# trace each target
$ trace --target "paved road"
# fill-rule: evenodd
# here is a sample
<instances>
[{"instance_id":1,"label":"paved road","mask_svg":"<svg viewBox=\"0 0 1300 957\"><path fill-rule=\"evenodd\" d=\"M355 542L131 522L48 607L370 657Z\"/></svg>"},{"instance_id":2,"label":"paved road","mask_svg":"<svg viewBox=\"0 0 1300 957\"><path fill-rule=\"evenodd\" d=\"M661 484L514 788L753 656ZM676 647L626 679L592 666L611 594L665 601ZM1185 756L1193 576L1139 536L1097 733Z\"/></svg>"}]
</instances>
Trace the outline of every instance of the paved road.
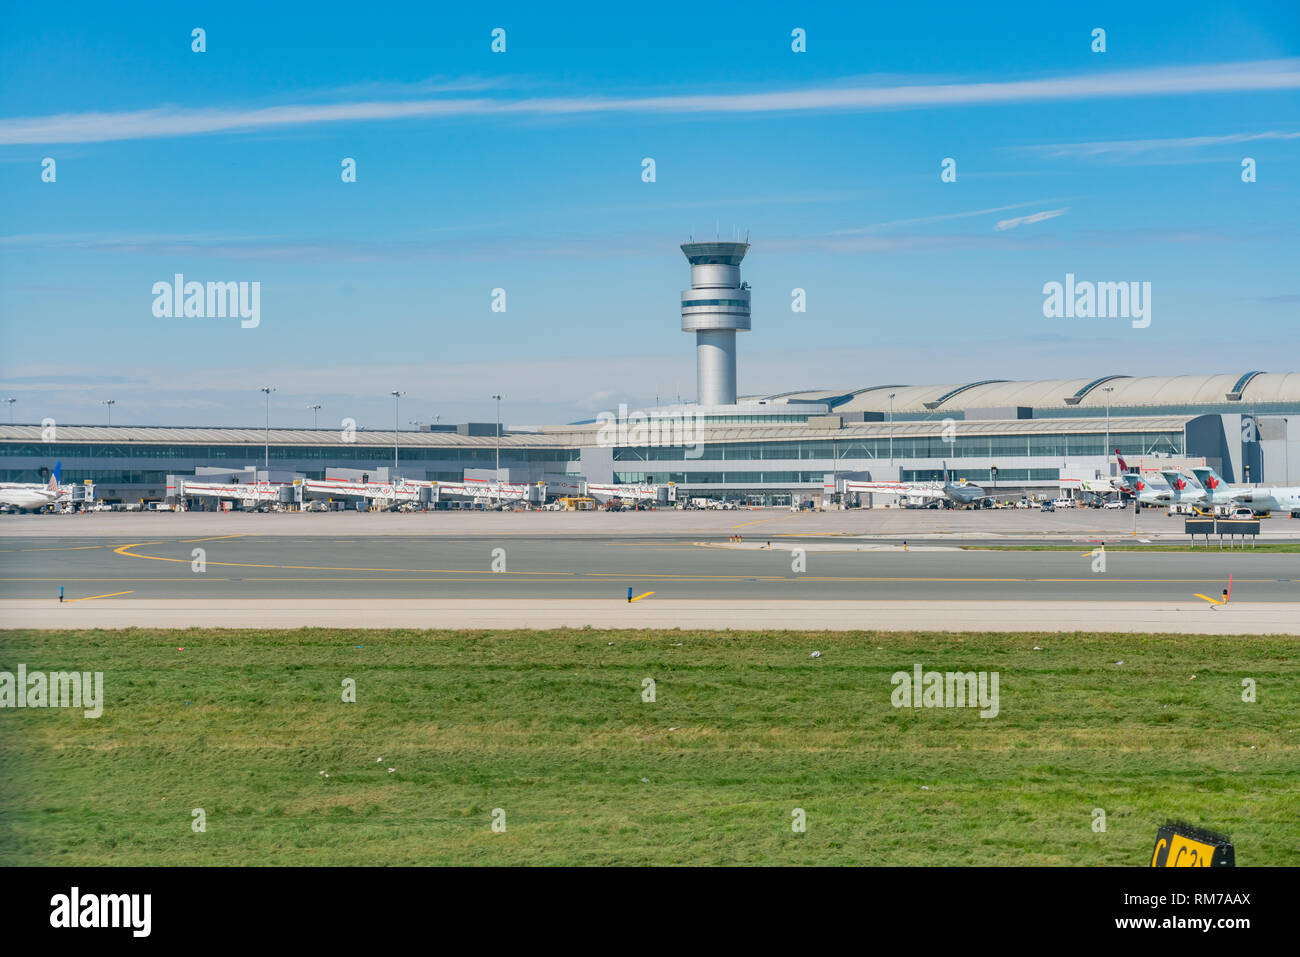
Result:
<instances>
[{"instance_id":1,"label":"paved road","mask_svg":"<svg viewBox=\"0 0 1300 957\"><path fill-rule=\"evenodd\" d=\"M752 538L734 549L723 535L701 543L686 535L628 538L530 536L478 537L355 536L334 539L315 535L129 539L121 542L95 537L9 537L0 542L0 598L51 598L63 584L67 598L100 602L148 599L260 600L265 599L617 599L654 591L649 601L790 600L1197 602L1196 593L1217 597L1233 573L1233 600L1248 602L1300 602L1300 555L1210 550L1206 553L1107 552L1104 572L1094 572L1090 544L1065 552L973 551L913 544L905 553L897 543L795 536L775 540L770 550ZM805 548L805 569L794 571L792 548ZM194 549L203 549L204 571L193 571ZM493 571L493 561L504 562L504 571Z\"/></svg>"},{"instance_id":2,"label":"paved road","mask_svg":"<svg viewBox=\"0 0 1300 957\"><path fill-rule=\"evenodd\" d=\"M300 628L528 629L588 626L605 629L725 629L810 631L891 630L1029 632L1129 632L1251 635L1300 633L1300 602L1232 602L1219 608L1196 599L1187 602L915 601L648 600L629 604L617 599L358 599L115 599L62 603L47 599L0 599L0 615L9 627L41 629L113 628ZM815 636L809 649L827 647Z\"/></svg>"},{"instance_id":3,"label":"paved road","mask_svg":"<svg viewBox=\"0 0 1300 957\"><path fill-rule=\"evenodd\" d=\"M361 536L409 537L552 536L576 538L655 537L674 535L725 540L730 533L743 534L746 540L793 535L840 536L869 535L891 540L958 539L1061 541L1077 538L1132 539L1134 517L1132 511L1077 509L1046 513L1029 510L934 510L880 509L792 513L781 508L731 511L671 511L603 513L502 513L461 511L406 514L396 513L93 513L82 515L0 515L0 550L13 538L71 536L128 542L168 538L211 537L234 534L334 538ZM1138 517L1137 538L1185 542L1182 518L1144 509ZM1300 521L1279 516L1263 521L1261 541L1300 541Z\"/></svg>"}]
</instances>

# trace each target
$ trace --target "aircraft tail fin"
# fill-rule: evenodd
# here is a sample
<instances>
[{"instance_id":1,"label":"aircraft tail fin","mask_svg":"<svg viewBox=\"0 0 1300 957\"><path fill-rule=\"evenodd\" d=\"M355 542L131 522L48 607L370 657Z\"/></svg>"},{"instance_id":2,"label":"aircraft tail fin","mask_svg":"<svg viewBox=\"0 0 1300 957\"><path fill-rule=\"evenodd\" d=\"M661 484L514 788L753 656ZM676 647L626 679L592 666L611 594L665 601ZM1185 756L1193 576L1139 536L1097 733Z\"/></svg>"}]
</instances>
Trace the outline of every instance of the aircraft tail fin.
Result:
<instances>
[{"instance_id":1,"label":"aircraft tail fin","mask_svg":"<svg viewBox=\"0 0 1300 957\"><path fill-rule=\"evenodd\" d=\"M1206 466L1192 468L1192 471L1198 483L1208 492L1213 492L1222 487L1226 487L1226 484L1213 468Z\"/></svg>"},{"instance_id":2,"label":"aircraft tail fin","mask_svg":"<svg viewBox=\"0 0 1300 957\"><path fill-rule=\"evenodd\" d=\"M1118 448L1113 450L1113 451L1122 472L1129 472L1130 468L1125 461Z\"/></svg>"},{"instance_id":3,"label":"aircraft tail fin","mask_svg":"<svg viewBox=\"0 0 1300 957\"><path fill-rule=\"evenodd\" d=\"M1179 472L1171 470L1162 470L1161 473L1171 490L1175 492L1180 492L1185 490L1188 485L1186 478Z\"/></svg>"},{"instance_id":4,"label":"aircraft tail fin","mask_svg":"<svg viewBox=\"0 0 1300 957\"><path fill-rule=\"evenodd\" d=\"M47 487L51 491L57 491L61 475L61 461L56 463Z\"/></svg>"}]
</instances>

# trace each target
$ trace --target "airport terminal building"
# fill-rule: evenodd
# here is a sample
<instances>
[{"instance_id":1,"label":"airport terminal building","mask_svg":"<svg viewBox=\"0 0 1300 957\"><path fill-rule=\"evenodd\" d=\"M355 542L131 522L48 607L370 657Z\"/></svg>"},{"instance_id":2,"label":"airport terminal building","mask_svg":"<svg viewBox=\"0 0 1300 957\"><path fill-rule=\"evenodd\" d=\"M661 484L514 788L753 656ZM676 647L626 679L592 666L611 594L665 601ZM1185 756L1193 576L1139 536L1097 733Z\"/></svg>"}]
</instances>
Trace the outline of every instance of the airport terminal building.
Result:
<instances>
[{"instance_id":1,"label":"airport terminal building","mask_svg":"<svg viewBox=\"0 0 1300 957\"><path fill-rule=\"evenodd\" d=\"M420 481L459 482L468 470L493 470L499 454L502 480L531 482L556 474L614 483L676 483L677 494L776 505L819 497L838 475L907 482L940 479L944 470L998 491L1057 494L1063 480L1114 475L1113 447L1133 462L1204 460L1231 482L1297 484L1300 471L1300 373L1250 373L1239 375L1129 377L919 386L883 385L842 393L814 392L744 398L732 405L672 407L525 432L462 425L447 431L356 432L348 441L338 430L65 425L45 442L40 425L0 425L0 481L41 481L41 469L62 461L64 482L93 481L98 499L108 501L162 500L169 476L209 467L236 471L269 463L271 471L322 479L329 468L359 469L389 476L396 450L397 474Z\"/></svg>"},{"instance_id":2,"label":"airport terminal building","mask_svg":"<svg viewBox=\"0 0 1300 957\"><path fill-rule=\"evenodd\" d=\"M1117 474L1110 448L1148 469L1208 463L1232 483L1300 484L1300 373L1241 372L1228 374L1149 377L1108 374L1089 378L1025 381L983 380L935 385L876 384L857 389L737 396L736 337L750 328L750 290L738 273L748 243L708 242L682 245L691 268L691 287L681 293L681 329L696 336L698 403L635 411L617 410L592 421L520 431L473 423L396 432L284 429L17 424L0 426L0 482L37 482L59 460L65 482L92 481L98 500L127 502L162 500L171 476L253 469L265 480L325 479L327 470L343 469L426 482L456 482L500 464L500 481L534 483L558 476L600 483L674 484L677 498L702 497L768 505L830 498L840 477L909 482L957 478L977 483L996 495L1054 495L1081 480L1101 480Z\"/></svg>"}]
</instances>

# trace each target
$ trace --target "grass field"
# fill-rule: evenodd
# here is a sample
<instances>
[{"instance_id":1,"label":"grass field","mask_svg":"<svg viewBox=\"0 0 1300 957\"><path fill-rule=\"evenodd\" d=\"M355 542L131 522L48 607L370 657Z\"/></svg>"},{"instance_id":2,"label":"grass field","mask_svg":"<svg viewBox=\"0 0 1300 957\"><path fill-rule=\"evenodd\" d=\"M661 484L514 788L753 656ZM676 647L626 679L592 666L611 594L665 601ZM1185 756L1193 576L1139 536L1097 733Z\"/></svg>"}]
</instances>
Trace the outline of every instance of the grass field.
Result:
<instances>
[{"instance_id":1,"label":"grass field","mask_svg":"<svg viewBox=\"0 0 1300 957\"><path fill-rule=\"evenodd\" d=\"M639 632L137 631L0 632L0 670L102 670L106 705L98 720L69 709L0 710L0 864L1072 864L1146 865L1159 824L1173 817L1231 834L1240 865L1300 865L1300 668L1296 638L852 633ZM892 707L890 675L917 665L940 671L998 671L1001 713L983 720L975 709L901 709ZM1257 703L1242 702L1242 678L1257 681ZM341 701L344 678L356 679L356 704ZM795 807L806 810L807 831L791 831ZM645 677L656 680L656 702L641 701ZM206 832L190 829L195 807L206 812ZM505 832L491 830L494 808L505 809ZM1093 831L1094 808L1106 811L1106 832Z\"/></svg>"}]
</instances>

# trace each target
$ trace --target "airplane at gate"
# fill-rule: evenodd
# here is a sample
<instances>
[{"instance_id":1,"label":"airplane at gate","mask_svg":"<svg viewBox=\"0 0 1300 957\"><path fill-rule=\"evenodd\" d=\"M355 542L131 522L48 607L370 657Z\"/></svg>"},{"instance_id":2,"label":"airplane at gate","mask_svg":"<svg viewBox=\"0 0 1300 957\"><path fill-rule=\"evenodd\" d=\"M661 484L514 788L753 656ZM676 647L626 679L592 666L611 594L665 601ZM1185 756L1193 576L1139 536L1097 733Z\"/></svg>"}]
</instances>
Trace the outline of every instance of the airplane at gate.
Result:
<instances>
[{"instance_id":1,"label":"airplane at gate","mask_svg":"<svg viewBox=\"0 0 1300 957\"><path fill-rule=\"evenodd\" d=\"M906 497L927 499L944 498L958 505L970 505L992 496L981 487L964 479L953 482L948 479L948 472L945 461L944 466L945 481L941 484L936 482L920 483L843 480L843 492L850 493L892 494Z\"/></svg>"},{"instance_id":2,"label":"airplane at gate","mask_svg":"<svg viewBox=\"0 0 1300 957\"><path fill-rule=\"evenodd\" d=\"M1230 487L1211 467L1199 467L1191 469L1198 482L1208 495L1222 496L1213 500L1228 503L1238 503L1248 506L1255 512L1278 511L1292 513L1300 511L1300 486L1278 487Z\"/></svg>"},{"instance_id":3,"label":"airplane at gate","mask_svg":"<svg viewBox=\"0 0 1300 957\"><path fill-rule=\"evenodd\" d=\"M53 503L68 493L59 489L59 481L61 474L61 462L57 462L48 483L6 483L0 486L0 504L8 505L21 509L37 509Z\"/></svg>"},{"instance_id":4,"label":"airplane at gate","mask_svg":"<svg viewBox=\"0 0 1300 957\"><path fill-rule=\"evenodd\" d=\"M1205 490L1196 483L1189 482L1187 478L1176 471L1162 470L1161 474L1164 478L1168 486L1168 501L1174 503L1205 503L1207 498Z\"/></svg>"},{"instance_id":5,"label":"airplane at gate","mask_svg":"<svg viewBox=\"0 0 1300 957\"><path fill-rule=\"evenodd\" d=\"M1139 504L1145 505L1158 506L1170 504L1173 499L1169 487L1153 487L1143 480L1140 475L1126 471L1122 477L1127 483L1130 493Z\"/></svg>"}]
</instances>

